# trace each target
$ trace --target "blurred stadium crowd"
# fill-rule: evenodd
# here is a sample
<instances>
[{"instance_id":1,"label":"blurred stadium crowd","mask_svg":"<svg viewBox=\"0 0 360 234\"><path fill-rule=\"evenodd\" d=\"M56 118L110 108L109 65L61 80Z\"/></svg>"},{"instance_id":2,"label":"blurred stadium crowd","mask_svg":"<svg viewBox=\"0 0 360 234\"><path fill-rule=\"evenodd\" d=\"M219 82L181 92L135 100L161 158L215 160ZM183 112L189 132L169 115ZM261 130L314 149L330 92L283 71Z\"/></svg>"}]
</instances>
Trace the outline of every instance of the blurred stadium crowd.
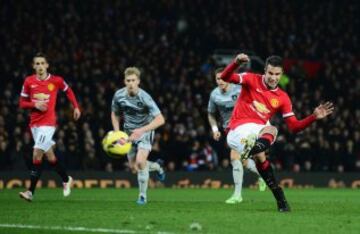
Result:
<instances>
[{"instance_id":1,"label":"blurred stadium crowd","mask_svg":"<svg viewBox=\"0 0 360 234\"><path fill-rule=\"evenodd\" d=\"M270 54L277 54L286 58L286 72L289 82L283 84L293 102L295 113L299 119L310 113L321 101L330 100L336 104L336 113L326 120L316 123L302 133L296 135L290 134L279 117L272 121L280 130L277 142L270 152L270 157L278 170L295 171L360 171L360 52L359 48L360 6L359 1L289 1L285 0L225 1L207 0L179 1L173 0L145 1L135 0L113 1L45 1L5 0L0 2L0 38L2 49L0 68L1 81L0 90L0 170L25 169L24 159L32 154L32 141L28 125L28 113L18 108L18 100L24 77L31 73L31 60L36 51L43 51L49 56L50 72L63 76L72 87L81 105L83 115L79 123L72 120L72 109L64 94L60 95L57 106L59 126L55 136L58 157L63 159L69 170L111 170L126 169L126 160L111 160L101 151L101 139L107 131L111 130L110 111L111 100L115 91L122 86L123 71L127 66L136 65L142 69L142 87L150 93L158 104L166 119L166 125L158 130L151 156L164 158L169 170L226 170L230 168L225 141L215 142L211 139L211 132L207 120L207 104L210 92L215 86L213 72L216 66L211 56L215 49L245 49L264 59Z\"/></svg>"}]
</instances>

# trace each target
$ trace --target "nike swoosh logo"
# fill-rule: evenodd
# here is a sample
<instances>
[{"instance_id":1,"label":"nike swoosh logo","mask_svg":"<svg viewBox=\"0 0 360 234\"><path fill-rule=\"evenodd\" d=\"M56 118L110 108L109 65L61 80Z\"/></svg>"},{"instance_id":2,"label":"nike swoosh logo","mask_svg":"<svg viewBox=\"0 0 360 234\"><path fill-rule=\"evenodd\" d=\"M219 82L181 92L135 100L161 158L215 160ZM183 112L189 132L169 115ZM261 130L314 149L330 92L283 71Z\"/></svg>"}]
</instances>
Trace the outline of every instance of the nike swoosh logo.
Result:
<instances>
[{"instance_id":1,"label":"nike swoosh logo","mask_svg":"<svg viewBox=\"0 0 360 234\"><path fill-rule=\"evenodd\" d=\"M256 91L260 93L264 92L263 91L257 88L256 87Z\"/></svg>"}]
</instances>

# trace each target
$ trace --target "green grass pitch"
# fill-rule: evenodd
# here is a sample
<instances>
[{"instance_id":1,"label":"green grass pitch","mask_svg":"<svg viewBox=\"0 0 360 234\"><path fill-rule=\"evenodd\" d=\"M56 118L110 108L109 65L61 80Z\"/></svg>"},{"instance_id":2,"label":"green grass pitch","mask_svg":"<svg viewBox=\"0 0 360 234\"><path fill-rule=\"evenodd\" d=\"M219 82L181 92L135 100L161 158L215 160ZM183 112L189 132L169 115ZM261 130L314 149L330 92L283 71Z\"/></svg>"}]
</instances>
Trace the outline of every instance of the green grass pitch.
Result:
<instances>
[{"instance_id":1,"label":"green grass pitch","mask_svg":"<svg viewBox=\"0 0 360 234\"><path fill-rule=\"evenodd\" d=\"M236 205L227 205L223 201L231 195L232 190L226 189L150 189L148 193L149 203L145 206L138 206L135 202L137 195L137 189L74 189L70 197L63 199L61 189L38 189L33 203L26 202L18 197L18 189L11 190L0 190L0 233L135 233L219 233L223 234L230 233L317 233L360 233L360 189L287 189L286 194L292 209L292 213L278 213L270 191L260 192L250 189L244 189L243 194L244 201Z\"/></svg>"}]
</instances>

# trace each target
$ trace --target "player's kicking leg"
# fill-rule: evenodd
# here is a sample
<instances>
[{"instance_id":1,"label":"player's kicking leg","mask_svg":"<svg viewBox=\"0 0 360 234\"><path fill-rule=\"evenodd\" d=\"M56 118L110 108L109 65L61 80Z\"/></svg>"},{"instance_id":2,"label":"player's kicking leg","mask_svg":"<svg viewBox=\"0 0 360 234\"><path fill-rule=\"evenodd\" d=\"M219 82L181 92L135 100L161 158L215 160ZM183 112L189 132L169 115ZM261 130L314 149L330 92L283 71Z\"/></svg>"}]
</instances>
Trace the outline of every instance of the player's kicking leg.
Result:
<instances>
[{"instance_id":1,"label":"player's kicking leg","mask_svg":"<svg viewBox=\"0 0 360 234\"><path fill-rule=\"evenodd\" d=\"M235 150L231 150L230 155L231 158L231 162L233 169L232 173L234 182L234 192L230 198L225 201L225 203L230 204L236 204L242 202L242 193L243 173L243 166L240 160L240 156Z\"/></svg>"},{"instance_id":2,"label":"player's kicking leg","mask_svg":"<svg viewBox=\"0 0 360 234\"><path fill-rule=\"evenodd\" d=\"M251 155L250 152L255 144L256 140L256 135L254 134L250 134L245 138L243 138L242 143L244 146L242 151L240 155L241 161L242 159L243 164L246 164L246 168L253 172L259 176L258 180L259 190L261 191L265 191L266 189L266 184L264 180L261 177L256 167L256 166L255 162L251 159L248 157Z\"/></svg>"}]
</instances>

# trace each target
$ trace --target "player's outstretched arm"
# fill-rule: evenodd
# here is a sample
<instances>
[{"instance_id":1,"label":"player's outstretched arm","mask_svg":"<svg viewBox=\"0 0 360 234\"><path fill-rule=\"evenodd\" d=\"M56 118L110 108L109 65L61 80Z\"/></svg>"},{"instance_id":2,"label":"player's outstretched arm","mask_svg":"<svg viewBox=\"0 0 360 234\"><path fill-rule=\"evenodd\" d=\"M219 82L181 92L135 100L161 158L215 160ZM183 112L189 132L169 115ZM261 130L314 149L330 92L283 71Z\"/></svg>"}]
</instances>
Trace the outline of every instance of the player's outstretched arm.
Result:
<instances>
[{"instance_id":1,"label":"player's outstretched arm","mask_svg":"<svg viewBox=\"0 0 360 234\"><path fill-rule=\"evenodd\" d=\"M334 109L334 106L332 102L327 102L323 104L321 104L317 107L315 109L313 113L316 117L316 119L322 119L329 115L333 113Z\"/></svg>"},{"instance_id":2,"label":"player's outstretched arm","mask_svg":"<svg viewBox=\"0 0 360 234\"><path fill-rule=\"evenodd\" d=\"M234 73L234 72L238 67L240 65L244 63L246 63L250 61L248 55L244 54L240 54L236 56L235 60L228 65L221 74L220 78L225 81L228 82L233 83L237 83L237 85L240 81L240 77L239 75Z\"/></svg>"},{"instance_id":3,"label":"player's outstretched arm","mask_svg":"<svg viewBox=\"0 0 360 234\"><path fill-rule=\"evenodd\" d=\"M295 133L299 132L303 130L316 121L316 117L313 113L305 118L300 120L297 119L294 115L289 117L285 118L285 123L286 123L288 127L290 132Z\"/></svg>"},{"instance_id":4,"label":"player's outstretched arm","mask_svg":"<svg viewBox=\"0 0 360 234\"><path fill-rule=\"evenodd\" d=\"M285 121L288 127L291 132L296 133L301 131L308 127L309 125L317 120L322 119L334 112L334 108L333 103L329 102L324 103L326 104L321 104L317 107L315 108L314 113L301 120L298 120L295 116L291 116L285 119Z\"/></svg>"},{"instance_id":5,"label":"player's outstretched arm","mask_svg":"<svg viewBox=\"0 0 360 234\"><path fill-rule=\"evenodd\" d=\"M220 139L221 135L221 133L218 128L217 123L215 116L211 113L208 113L208 120L212 130L213 135L213 139L217 141Z\"/></svg>"},{"instance_id":6,"label":"player's outstretched arm","mask_svg":"<svg viewBox=\"0 0 360 234\"><path fill-rule=\"evenodd\" d=\"M148 124L140 128L134 129L132 133L129 138L130 141L133 141L139 139L144 133L149 131L154 130L159 127L165 123L165 120L162 114L158 114L160 115L155 116L155 118Z\"/></svg>"}]
</instances>

